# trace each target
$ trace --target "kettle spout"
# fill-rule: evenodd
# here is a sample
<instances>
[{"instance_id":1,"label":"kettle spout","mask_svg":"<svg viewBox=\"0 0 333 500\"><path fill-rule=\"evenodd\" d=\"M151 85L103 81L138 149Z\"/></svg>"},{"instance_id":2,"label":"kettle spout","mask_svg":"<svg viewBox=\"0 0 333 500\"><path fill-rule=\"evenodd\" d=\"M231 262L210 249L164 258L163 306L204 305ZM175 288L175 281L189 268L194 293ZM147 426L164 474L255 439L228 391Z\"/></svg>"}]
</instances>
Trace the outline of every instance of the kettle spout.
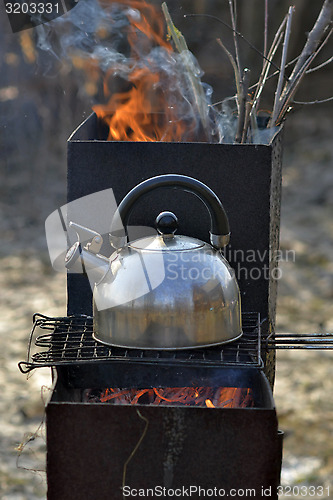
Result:
<instances>
[{"instance_id":1,"label":"kettle spout","mask_svg":"<svg viewBox=\"0 0 333 500\"><path fill-rule=\"evenodd\" d=\"M109 259L99 254L94 254L83 248L82 247L79 241L78 241L68 249L65 258L65 264L66 268L74 272L88 274L91 281L91 279L97 283L103 278L108 271L110 262Z\"/></svg>"},{"instance_id":2,"label":"kettle spout","mask_svg":"<svg viewBox=\"0 0 333 500\"><path fill-rule=\"evenodd\" d=\"M103 239L100 234L90 229L70 221L69 227L74 229L79 240L71 246L67 252L65 258L65 264L66 268L78 273L88 274L89 280L92 281L99 282L106 274L109 268L110 260L99 253L103 243ZM83 248L80 241L88 241Z\"/></svg>"}]
</instances>

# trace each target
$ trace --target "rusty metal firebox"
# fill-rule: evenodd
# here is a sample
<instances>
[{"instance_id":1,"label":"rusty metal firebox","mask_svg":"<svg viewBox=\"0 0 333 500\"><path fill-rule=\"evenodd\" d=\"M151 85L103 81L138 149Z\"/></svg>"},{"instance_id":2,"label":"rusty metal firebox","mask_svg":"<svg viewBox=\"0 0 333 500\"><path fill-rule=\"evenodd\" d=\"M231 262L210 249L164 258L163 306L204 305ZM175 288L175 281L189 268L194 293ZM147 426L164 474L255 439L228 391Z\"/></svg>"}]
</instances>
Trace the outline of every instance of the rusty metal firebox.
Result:
<instances>
[{"instance_id":1,"label":"rusty metal firebox","mask_svg":"<svg viewBox=\"0 0 333 500\"><path fill-rule=\"evenodd\" d=\"M235 344L190 352L167 353L162 351L136 351L102 346L92 339L92 318L77 317L56 319L36 316L35 327L40 331L35 343L44 350L32 355L30 363L24 364L26 370L39 366L56 366L58 379L47 409L47 443L48 499L65 498L111 498L123 498L120 487L123 483L135 489L156 487L189 491L195 484L208 491L214 488L221 490L247 489L256 492L256 498L261 498L263 489L277 488L281 464L282 442L277 430L277 419L270 387L261 369L261 352L260 319L258 315L246 313L243 316L244 336ZM134 387L193 386L250 387L253 394L253 408L238 408L154 407L138 405L112 406L106 404L85 402L84 389L89 383L91 387Z\"/></svg>"},{"instance_id":2,"label":"rusty metal firebox","mask_svg":"<svg viewBox=\"0 0 333 500\"><path fill-rule=\"evenodd\" d=\"M277 498L276 491L280 476L282 446L271 388L274 377L274 359L272 354L264 357L264 371L260 365L243 367L223 365L223 359L214 360L214 365L194 363L186 369L182 362L169 365L158 360L136 363L111 360L105 363L93 362L69 365L58 363L54 368L55 388L47 407L47 468L49 500L116 499L124 498L120 487L124 483L135 488L153 488L158 485L169 488L184 488L195 485L205 488L252 488L256 498L264 498L263 490L271 489L271 498ZM94 114L72 134L68 144L68 201L111 187L118 203L133 186L147 178L166 173L188 175L204 182L222 199L232 227L231 249L245 252L250 248L261 257L255 262L229 258L238 278L242 299L242 309L245 314L255 311L262 318L257 326L264 340L274 329L276 284L270 272L276 265L279 231L281 172L281 138L279 133L269 145L230 145L195 143L127 143L107 142ZM261 396L252 408L206 408L182 407L116 406L100 403L93 404L82 402L82 390L97 384L107 372L111 378L117 374L126 386L141 387L145 376L160 386L167 382L162 377L180 378L183 386L193 384L193 375L208 383L212 376L218 376L219 384L231 385L236 379L240 385L251 382ZM188 204L187 197L175 195L172 204L162 192L153 196L133 214L131 224L152 225L151 215L155 216L167 207L178 214L181 234L191 234L205 241L207 223L199 202ZM84 275L69 274L68 279L68 315L91 315L91 289ZM268 271L259 273L258 279L252 279L251 270L255 267Z\"/></svg>"}]
</instances>

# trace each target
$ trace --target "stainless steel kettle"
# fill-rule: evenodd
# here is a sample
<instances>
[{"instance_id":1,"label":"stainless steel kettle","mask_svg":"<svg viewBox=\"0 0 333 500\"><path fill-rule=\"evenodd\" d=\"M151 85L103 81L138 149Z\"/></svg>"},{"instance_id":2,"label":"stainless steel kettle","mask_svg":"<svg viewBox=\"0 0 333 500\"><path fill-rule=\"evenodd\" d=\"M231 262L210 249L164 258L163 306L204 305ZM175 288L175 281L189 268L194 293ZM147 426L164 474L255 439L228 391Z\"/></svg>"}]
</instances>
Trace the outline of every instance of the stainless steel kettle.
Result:
<instances>
[{"instance_id":1,"label":"stainless steel kettle","mask_svg":"<svg viewBox=\"0 0 333 500\"><path fill-rule=\"evenodd\" d=\"M65 260L67 267L82 272L82 266L95 283L93 295L94 338L107 345L146 349L186 349L226 343L238 338L242 335L240 295L234 271L219 250L229 242L230 235L228 219L220 201L214 192L198 180L182 175L169 174L151 178L141 183L131 190L122 201L113 219L109 236L111 245L117 250L108 258L98 254L102 244L102 235L71 222L78 234L90 234L90 240L83 248L78 240L68 251ZM158 235L127 242L127 229L129 218L137 200L153 190L165 187L184 190L197 196L207 208L211 217L210 239L211 245L191 237L175 235L177 227L177 217L170 212L162 212L156 219Z\"/></svg>"}]
</instances>

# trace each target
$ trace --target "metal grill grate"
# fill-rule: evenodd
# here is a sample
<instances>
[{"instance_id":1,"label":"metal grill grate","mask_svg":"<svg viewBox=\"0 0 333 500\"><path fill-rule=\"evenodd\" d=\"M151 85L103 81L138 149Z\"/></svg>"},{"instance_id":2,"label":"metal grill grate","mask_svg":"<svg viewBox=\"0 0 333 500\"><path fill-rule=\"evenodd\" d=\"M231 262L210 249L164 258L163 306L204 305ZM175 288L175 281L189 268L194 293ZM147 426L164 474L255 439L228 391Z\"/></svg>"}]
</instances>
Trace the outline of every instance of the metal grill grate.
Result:
<instances>
[{"instance_id":1,"label":"metal grill grate","mask_svg":"<svg viewBox=\"0 0 333 500\"><path fill-rule=\"evenodd\" d=\"M229 344L207 348L202 348L186 350L170 351L138 349L129 349L107 346L95 341L92 336L93 330L92 316L74 316L59 318L50 318L40 314L35 314L33 320L33 326L30 336L28 348L27 360L19 363L20 370L25 374L35 368L88 363L119 361L137 363L154 363L158 362L177 363L184 363L194 365L207 365L248 367L249 366L263 367L261 352L260 317L258 313L243 313L242 317L243 329L243 334L240 339ZM40 349L36 352L32 352L33 346Z\"/></svg>"}]
</instances>

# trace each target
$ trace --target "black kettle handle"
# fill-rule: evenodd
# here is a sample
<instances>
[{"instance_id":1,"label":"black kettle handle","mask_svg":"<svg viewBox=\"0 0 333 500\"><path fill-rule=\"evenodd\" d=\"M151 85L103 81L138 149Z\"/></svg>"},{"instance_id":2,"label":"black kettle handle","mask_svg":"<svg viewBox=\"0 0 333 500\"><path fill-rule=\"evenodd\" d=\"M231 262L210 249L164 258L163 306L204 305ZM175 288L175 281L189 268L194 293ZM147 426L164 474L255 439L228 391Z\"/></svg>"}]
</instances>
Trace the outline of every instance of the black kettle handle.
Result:
<instances>
[{"instance_id":1,"label":"black kettle handle","mask_svg":"<svg viewBox=\"0 0 333 500\"><path fill-rule=\"evenodd\" d=\"M197 196L204 204L209 212L211 221L210 236L210 243L216 248L222 248L229 243L230 233L228 218L220 200L214 192L207 186L199 180L187 176L176 174L167 174L150 178L139 184L130 191L121 202L112 220L110 231L110 241L113 247L118 248L124 245L124 227L126 239L127 237L127 227L130 215L138 199L156 189L163 188L181 189ZM119 230L120 226L123 229Z\"/></svg>"}]
</instances>

